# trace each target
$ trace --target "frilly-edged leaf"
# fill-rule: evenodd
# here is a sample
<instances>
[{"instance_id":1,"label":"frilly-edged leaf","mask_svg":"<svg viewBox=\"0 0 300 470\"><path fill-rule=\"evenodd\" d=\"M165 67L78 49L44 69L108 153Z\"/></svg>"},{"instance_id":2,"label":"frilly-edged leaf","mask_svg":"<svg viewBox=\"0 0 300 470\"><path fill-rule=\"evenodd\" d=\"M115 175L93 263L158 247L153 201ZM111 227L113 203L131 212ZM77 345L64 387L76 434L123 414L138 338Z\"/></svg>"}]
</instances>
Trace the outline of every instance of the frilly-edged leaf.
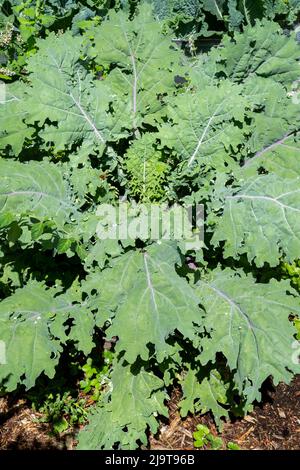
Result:
<instances>
[{"instance_id":1,"label":"frilly-edged leaf","mask_svg":"<svg viewBox=\"0 0 300 470\"><path fill-rule=\"evenodd\" d=\"M101 151L106 142L111 136L111 132L115 124L113 116L108 112L109 103L114 100L107 88L101 81L95 81L80 64L82 41L81 37L74 38L71 33L67 32L58 37L51 35L46 39L38 41L39 51L29 61L28 67L32 88L28 92L32 96L28 100L27 104L32 110L29 117L27 117L27 122L39 121L42 125L48 119L57 125L47 125L42 133L43 139L47 142L54 142L57 151L75 143L79 144L86 140L93 144Z\"/></svg>"},{"instance_id":2,"label":"frilly-edged leaf","mask_svg":"<svg viewBox=\"0 0 300 470\"><path fill-rule=\"evenodd\" d=\"M54 144L57 152L75 144L79 146L88 142L91 152L95 150L102 152L108 139L114 140L120 136L120 128L114 115L108 112L109 105L114 99L108 88L100 81L94 80L92 75L88 74L80 62L82 47L82 37L72 37L70 31L58 36L51 34L45 39L37 41L38 52L29 59L28 66L30 86L24 83L20 89L21 97L17 103L13 100L8 100L1 108L1 113L8 114L12 116L8 129L4 128L4 144L11 143L8 139L12 134L12 129L20 129L24 135L24 122L32 126L37 123L41 129L39 133L45 142ZM19 138L15 150L19 151L24 139Z\"/></svg>"},{"instance_id":3,"label":"frilly-edged leaf","mask_svg":"<svg viewBox=\"0 0 300 470\"><path fill-rule=\"evenodd\" d=\"M257 175L258 169L263 168L269 173L278 175L280 177L288 179L297 179L299 176L299 163L300 141L300 133L288 133L279 139L277 134L277 137L273 142L263 148L252 157L246 160L240 171L235 173L237 177L243 178L243 174L246 170L247 175Z\"/></svg>"},{"instance_id":4,"label":"frilly-edged leaf","mask_svg":"<svg viewBox=\"0 0 300 470\"><path fill-rule=\"evenodd\" d=\"M243 14L238 10L238 0L228 0L228 4L229 24L229 28L232 30L238 30L243 22L244 18Z\"/></svg>"},{"instance_id":5,"label":"frilly-edged leaf","mask_svg":"<svg viewBox=\"0 0 300 470\"><path fill-rule=\"evenodd\" d=\"M203 2L203 6L204 10L210 13L215 16L218 20L224 20L224 8L225 0L202 0Z\"/></svg>"},{"instance_id":6,"label":"frilly-edged leaf","mask_svg":"<svg viewBox=\"0 0 300 470\"><path fill-rule=\"evenodd\" d=\"M299 106L289 98L285 90L282 85L272 80L260 77L254 76L246 80L244 87L244 92L246 96L253 104L254 109L252 112L248 112L248 116L251 120L251 124L249 130L250 137L246 145L246 151L249 153L264 153L267 148L278 141L285 140L286 136L290 135L300 127L299 110ZM246 155L247 161L250 157Z\"/></svg>"},{"instance_id":7,"label":"frilly-edged leaf","mask_svg":"<svg viewBox=\"0 0 300 470\"><path fill-rule=\"evenodd\" d=\"M188 168L196 164L208 164L216 169L232 159L228 156L236 150L243 136L243 131L235 122L243 123L245 110L247 102L240 94L242 89L228 81L224 81L219 87L213 86L207 86L194 94L190 92L175 97L168 107L169 123L161 125L159 133L162 143L170 148L174 148L181 159L185 161Z\"/></svg>"},{"instance_id":8,"label":"frilly-edged leaf","mask_svg":"<svg viewBox=\"0 0 300 470\"><path fill-rule=\"evenodd\" d=\"M89 417L89 423L85 429L79 433L79 450L109 450L115 448L127 450L138 448L140 443L147 445L147 440L146 430L150 429L152 433L156 433L158 429L159 424L157 420L157 415L166 416L169 414L164 402L167 398L164 388L163 381L151 373L137 367L127 365L120 363L115 366L112 376L112 391L108 402L104 405L100 405L92 410Z\"/></svg>"},{"instance_id":9,"label":"frilly-edged leaf","mask_svg":"<svg viewBox=\"0 0 300 470\"><path fill-rule=\"evenodd\" d=\"M188 71L188 75L192 89L197 91L201 91L208 86L214 83L217 85L220 83L217 77L218 67L218 63L214 60L210 60L210 55L204 53L196 57L192 62L188 61L186 65Z\"/></svg>"},{"instance_id":10,"label":"frilly-edged leaf","mask_svg":"<svg viewBox=\"0 0 300 470\"><path fill-rule=\"evenodd\" d=\"M180 58L180 53L171 42L172 36L163 34L163 25L154 19L151 6L142 3L138 13L131 22L126 13L111 11L108 18L93 32L95 46L90 51L98 63L108 66L112 64L116 65L108 75L105 81L118 98L118 108L116 112L120 117L125 128L134 130L145 122L152 122L154 114L161 109L166 94L173 94L176 89L174 79Z\"/></svg>"},{"instance_id":11,"label":"frilly-edged leaf","mask_svg":"<svg viewBox=\"0 0 300 470\"><path fill-rule=\"evenodd\" d=\"M0 338L5 343L6 360L6 364L0 366L0 378L2 383L8 391L14 390L18 383L24 383L27 389L33 386L38 376L43 372L51 378L55 375L55 368L58 362L62 347L60 338L54 337L51 331L51 324L54 320L59 322L58 329L65 341L65 336L64 329L59 319L52 317L55 312L55 303L53 297L53 291L48 291L42 286L34 284L25 288L17 290L15 294L0 303L0 321L1 327Z\"/></svg>"},{"instance_id":12,"label":"frilly-edged leaf","mask_svg":"<svg viewBox=\"0 0 300 470\"><path fill-rule=\"evenodd\" d=\"M249 261L254 261L257 266L262 267L265 262L273 266L279 265L280 257L284 254L286 261L291 262L299 257L300 243L300 202L299 175L293 178L274 174L258 175L247 177L247 170L242 174L243 178L239 182L239 188L228 190L221 196L225 203L223 214L218 221L211 241L215 246L224 241L224 256L237 258L242 254L246 253ZM215 194L216 200L219 195Z\"/></svg>"},{"instance_id":13,"label":"frilly-edged leaf","mask_svg":"<svg viewBox=\"0 0 300 470\"><path fill-rule=\"evenodd\" d=\"M27 389L31 388L40 374L44 372L48 377L53 378L63 346L67 340L73 340L77 345L78 349L88 354L94 346L93 341L94 319L88 304L88 300L82 302L80 289L72 288L63 294L56 288L47 289L42 283L32 281L24 287L16 290L14 294L0 302L0 338L5 344L7 363L0 366L0 380L8 391L14 390L18 384L24 384ZM66 320L72 320L70 332L67 332Z\"/></svg>"},{"instance_id":14,"label":"frilly-edged leaf","mask_svg":"<svg viewBox=\"0 0 300 470\"><path fill-rule=\"evenodd\" d=\"M102 307L104 318L113 317L112 324L106 332L107 336L119 336L117 347L119 352L124 351L124 358L132 364L138 356L147 361L149 354L148 344L154 345L159 363L172 351L171 346L167 344L166 340L176 329L186 337L191 338L195 337L196 325L201 325L202 314L197 303L197 299L187 281L179 276L174 269L174 264L180 260L177 250L170 244L165 243L150 246L147 250L141 252L131 251L123 255L101 273L96 272L90 276L84 288L90 291L96 290L100 292L99 303Z\"/></svg>"},{"instance_id":15,"label":"frilly-edged leaf","mask_svg":"<svg viewBox=\"0 0 300 470\"><path fill-rule=\"evenodd\" d=\"M67 317L70 321L71 327L66 339L74 341L78 350L82 351L85 355L89 354L95 345L93 340L93 336L95 325L95 318L93 312L93 300L89 294L83 302L82 297L82 285L75 281L70 288L61 296L57 298L60 301L66 303Z\"/></svg>"},{"instance_id":16,"label":"frilly-edged leaf","mask_svg":"<svg viewBox=\"0 0 300 470\"><path fill-rule=\"evenodd\" d=\"M79 348L88 353L92 349L91 338L92 329L90 314L86 312L84 306L74 302L74 297L69 293L59 295L59 290L54 288L48 289L42 284L32 281L23 288L17 289L15 293L0 303L0 338L5 344L7 363L0 366L0 380L8 391L14 390L19 382L24 384L27 389L33 386L38 376L43 372L52 379L62 350L62 346L68 338L64 324L70 318L75 319L75 328L70 337L79 342ZM81 328L80 335L77 328L80 322ZM79 317L85 315L85 319ZM87 330L86 324L90 324ZM84 339L84 328L86 335Z\"/></svg>"},{"instance_id":17,"label":"frilly-edged leaf","mask_svg":"<svg viewBox=\"0 0 300 470\"><path fill-rule=\"evenodd\" d=\"M123 297L126 296L136 278L135 274L139 269L142 264L142 251L131 250L121 256L116 257L117 253L116 244L118 240L99 240L97 243L98 247L102 243L111 250L112 257L117 259L111 259L107 269L101 271L101 276L107 288L102 290L102 286L96 276L99 272L95 271L86 279L86 284L90 286L90 290L95 289L100 294L101 301L105 309L109 309L113 312L123 301ZM154 256L161 259L162 262L168 262L172 267L176 264L180 264L181 258L176 243L166 241L162 244L154 244L149 247ZM113 282L120 265L123 265L123 269L119 271L119 281L117 284ZM135 264L137 259L139 259L139 263Z\"/></svg>"},{"instance_id":18,"label":"frilly-edged leaf","mask_svg":"<svg viewBox=\"0 0 300 470\"><path fill-rule=\"evenodd\" d=\"M181 383L183 394L183 399L180 403L181 410L181 414L183 417L187 416L188 412L194 413L205 413L210 410L213 414L217 425L220 425L220 419L223 417L228 417L228 412L222 405L227 404L227 392L228 386L222 380L220 374L216 371L211 371L208 378L200 379L198 375L198 371L191 368L190 367Z\"/></svg>"},{"instance_id":19,"label":"frilly-edged leaf","mask_svg":"<svg viewBox=\"0 0 300 470\"><path fill-rule=\"evenodd\" d=\"M222 46L212 53L220 64L220 70L228 77L237 82L241 82L249 76L254 74L263 77L268 77L286 85L290 84L299 77L299 67L300 49L294 37L286 37L277 23L264 20L265 21L259 22L253 27L249 26L245 28L243 33L235 33L233 41L230 37L225 37L222 42Z\"/></svg>"},{"instance_id":20,"label":"frilly-edged leaf","mask_svg":"<svg viewBox=\"0 0 300 470\"><path fill-rule=\"evenodd\" d=\"M19 272L16 270L12 263L6 263L5 257L1 256L0 261L0 283L1 295L3 290L5 292L10 291L11 287L21 287L21 281Z\"/></svg>"},{"instance_id":21,"label":"frilly-edged leaf","mask_svg":"<svg viewBox=\"0 0 300 470\"><path fill-rule=\"evenodd\" d=\"M166 340L176 329L186 337L192 338L195 334L195 325L201 325L201 311L198 307L196 299L188 283L177 275L170 261L161 259L159 255L160 251L150 249L146 252L137 254L132 259L138 274L135 278L130 289L124 298L122 303L116 312L112 325L108 330L107 334L119 336L118 351L124 351L124 358L130 362L134 362L138 356L145 360L149 358L149 350L147 346L151 344L155 346L158 361L161 362L171 352Z\"/></svg>"},{"instance_id":22,"label":"frilly-edged leaf","mask_svg":"<svg viewBox=\"0 0 300 470\"><path fill-rule=\"evenodd\" d=\"M31 138L34 131L34 127L29 127L24 123L24 119L28 116L28 109L22 105L26 96L25 93L24 85L17 82L10 85L2 85L5 89L5 93L4 100L0 102L0 150L4 150L6 147L10 147L15 154L19 154L26 140Z\"/></svg>"},{"instance_id":23,"label":"frilly-edged leaf","mask_svg":"<svg viewBox=\"0 0 300 470\"><path fill-rule=\"evenodd\" d=\"M88 204L92 206L101 203L113 203L115 200L118 194L115 188L107 181L106 174L97 168L93 168L87 160L83 166L76 158L78 156L76 155L73 162L73 154L70 160L71 161L63 165L64 174L65 174L72 189L78 208Z\"/></svg>"},{"instance_id":24,"label":"frilly-edged leaf","mask_svg":"<svg viewBox=\"0 0 300 470\"><path fill-rule=\"evenodd\" d=\"M88 270L92 270L97 266L102 269L108 264L111 258L115 258L121 255L123 251L123 249L119 241L114 239L107 239L105 240L97 240L94 244L89 246L87 255L85 259L85 266Z\"/></svg>"},{"instance_id":25,"label":"frilly-edged leaf","mask_svg":"<svg viewBox=\"0 0 300 470\"><path fill-rule=\"evenodd\" d=\"M244 393L249 403L260 398L260 386L267 377L272 376L275 386L281 381L290 382L294 372L299 371L299 364L295 364L292 357L293 353L292 344L294 339L295 329L289 319L290 314L298 315L300 311L299 300L292 294L295 294L288 281L277 281L273 279L267 284L257 284L253 278L242 273L227 269L212 271L210 280L202 279L197 284L196 291L203 306L207 313L204 322L206 330L209 334L209 338L205 338L200 342L203 349L199 359L204 364L215 360L216 353L220 352L225 356L232 371L236 371L235 378L239 391Z\"/></svg>"},{"instance_id":26,"label":"frilly-edged leaf","mask_svg":"<svg viewBox=\"0 0 300 470\"><path fill-rule=\"evenodd\" d=\"M12 219L18 220L21 216L32 217L39 219L52 219L58 226L62 227L66 222L70 220L71 215L76 216L77 209L71 195L70 189L64 179L62 170L59 166L46 162L36 162L22 163L10 160L0 159L0 221Z\"/></svg>"}]
</instances>

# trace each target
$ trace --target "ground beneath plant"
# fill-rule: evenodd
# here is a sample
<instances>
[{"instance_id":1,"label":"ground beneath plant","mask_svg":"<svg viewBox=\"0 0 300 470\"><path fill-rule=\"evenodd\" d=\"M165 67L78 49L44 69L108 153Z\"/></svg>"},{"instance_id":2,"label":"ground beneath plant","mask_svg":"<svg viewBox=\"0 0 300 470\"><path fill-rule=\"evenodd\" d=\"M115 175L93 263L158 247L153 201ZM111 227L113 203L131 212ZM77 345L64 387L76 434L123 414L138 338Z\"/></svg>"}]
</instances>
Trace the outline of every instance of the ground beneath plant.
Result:
<instances>
[{"instance_id":1,"label":"ground beneath plant","mask_svg":"<svg viewBox=\"0 0 300 470\"><path fill-rule=\"evenodd\" d=\"M243 419L236 419L224 425L222 435L224 450L229 442L236 442L243 450L300 450L300 376L296 376L290 385L281 384L275 389L268 383L263 391L263 400L262 404L255 406L253 411ZM193 439L192 434L196 429L197 424L205 424L216 437L218 433L210 413L200 417L192 416L183 421L180 417L177 404L180 399L179 391L174 391L169 407L170 413L170 420L168 424L161 427L159 435L151 438L151 448L157 450L167 449L184 450L193 450Z\"/></svg>"},{"instance_id":2,"label":"ground beneath plant","mask_svg":"<svg viewBox=\"0 0 300 470\"><path fill-rule=\"evenodd\" d=\"M222 435L225 449L229 441L239 444L241 449L260 450L300 450L300 376L296 376L290 385L281 384L274 390L269 384L263 392L263 403L254 407L253 412L243 419L236 419L225 424ZM51 428L49 424L40 422L41 415L32 411L25 400L14 398L0 398L0 450L19 450L74 449L76 444L75 431L71 430L62 434L59 438L51 435ZM150 445L152 450L193 450L193 433L199 423L207 425L214 436L218 434L212 418L209 414L199 417L195 416L182 420L178 411L178 403L181 399L179 390L174 390L169 405L170 418L168 423L161 425L159 433L155 436L151 436Z\"/></svg>"}]
</instances>

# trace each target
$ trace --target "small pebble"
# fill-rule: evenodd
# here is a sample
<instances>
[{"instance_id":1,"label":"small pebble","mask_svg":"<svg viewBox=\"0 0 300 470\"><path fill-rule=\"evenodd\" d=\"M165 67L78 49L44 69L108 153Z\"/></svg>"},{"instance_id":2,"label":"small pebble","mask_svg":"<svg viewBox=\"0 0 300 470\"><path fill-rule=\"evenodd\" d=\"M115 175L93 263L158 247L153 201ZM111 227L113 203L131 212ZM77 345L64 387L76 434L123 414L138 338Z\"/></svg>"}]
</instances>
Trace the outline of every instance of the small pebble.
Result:
<instances>
[{"instance_id":1,"label":"small pebble","mask_svg":"<svg viewBox=\"0 0 300 470\"><path fill-rule=\"evenodd\" d=\"M286 419L286 415L283 410L279 409L278 408L278 413L280 417Z\"/></svg>"}]
</instances>

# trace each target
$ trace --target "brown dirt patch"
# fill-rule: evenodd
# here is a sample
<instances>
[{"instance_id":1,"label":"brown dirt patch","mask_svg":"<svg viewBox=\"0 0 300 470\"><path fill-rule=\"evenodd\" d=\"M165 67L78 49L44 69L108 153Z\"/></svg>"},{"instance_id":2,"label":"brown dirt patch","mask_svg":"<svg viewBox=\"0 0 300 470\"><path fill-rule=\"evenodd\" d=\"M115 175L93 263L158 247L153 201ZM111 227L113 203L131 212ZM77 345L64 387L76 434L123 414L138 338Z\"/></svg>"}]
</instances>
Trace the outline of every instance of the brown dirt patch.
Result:
<instances>
[{"instance_id":1,"label":"brown dirt patch","mask_svg":"<svg viewBox=\"0 0 300 470\"><path fill-rule=\"evenodd\" d=\"M236 442L242 449L259 450L300 450L300 374L293 381L289 386L281 384L275 389L264 391L264 404L255 406L252 413L243 419L237 419L224 425L222 436L225 449L229 441ZM46 423L42 423L37 420L42 416L32 411L25 400L10 398L0 398L0 450L54 450L73 449L75 445L74 430L63 433L59 438L51 435L51 426ZM207 425L214 436L219 434L209 413L201 417L191 416L185 419L181 419L178 410L178 403L181 398L179 390L174 390L169 405L169 423L161 425L158 435L150 437L150 449L155 450L193 450L193 433L196 429L197 424L201 423Z\"/></svg>"},{"instance_id":2,"label":"brown dirt patch","mask_svg":"<svg viewBox=\"0 0 300 470\"><path fill-rule=\"evenodd\" d=\"M39 422L41 415L32 411L28 406L24 400L9 398L0 398L0 450L60 450L72 448L72 440L68 434L61 435L59 439L51 434L51 428L49 424Z\"/></svg>"},{"instance_id":3,"label":"brown dirt patch","mask_svg":"<svg viewBox=\"0 0 300 470\"><path fill-rule=\"evenodd\" d=\"M264 391L264 403L254 407L254 411L243 419L237 419L224 425L222 436L225 448L230 441L238 444L242 449L255 450L300 450L300 376L296 376L290 385L281 384L274 390ZM192 435L199 423L207 425L213 435L218 435L213 419L209 414L199 417L189 417L184 420L180 419L177 405L180 400L180 393L177 389L173 394L169 405L170 415L170 424L161 426L159 435L151 438L151 449L156 450L164 449L173 450L194 450Z\"/></svg>"}]
</instances>

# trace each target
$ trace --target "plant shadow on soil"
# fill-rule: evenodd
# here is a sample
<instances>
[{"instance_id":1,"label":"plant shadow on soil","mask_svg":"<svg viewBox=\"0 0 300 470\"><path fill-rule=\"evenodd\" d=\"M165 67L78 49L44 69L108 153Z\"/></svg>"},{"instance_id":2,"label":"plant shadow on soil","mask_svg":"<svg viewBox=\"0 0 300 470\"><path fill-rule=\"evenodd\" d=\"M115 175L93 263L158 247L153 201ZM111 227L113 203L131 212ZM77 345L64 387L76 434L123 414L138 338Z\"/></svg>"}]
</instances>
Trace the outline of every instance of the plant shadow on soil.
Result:
<instances>
[{"instance_id":1,"label":"plant shadow on soil","mask_svg":"<svg viewBox=\"0 0 300 470\"><path fill-rule=\"evenodd\" d=\"M259 450L300 450L300 374L294 378L290 385L280 384L274 389L270 380L265 383L262 392L262 403L255 405L252 412L242 419L236 418L230 422L224 424L222 435L224 450L229 442L236 442L242 449ZM40 415L32 410L24 400L14 396L0 398L0 450L55 450L74 449L76 445L76 430L72 429L62 433L59 437L51 435L51 426L46 423L37 422ZM202 416L190 416L185 419L181 419L178 410L178 404L181 398L180 389L174 389L169 404L169 422L161 425L159 433L155 436L150 436L150 450L193 450L193 433L196 429L197 424L204 424L209 427L212 434L217 435L217 431L210 413Z\"/></svg>"}]
</instances>

